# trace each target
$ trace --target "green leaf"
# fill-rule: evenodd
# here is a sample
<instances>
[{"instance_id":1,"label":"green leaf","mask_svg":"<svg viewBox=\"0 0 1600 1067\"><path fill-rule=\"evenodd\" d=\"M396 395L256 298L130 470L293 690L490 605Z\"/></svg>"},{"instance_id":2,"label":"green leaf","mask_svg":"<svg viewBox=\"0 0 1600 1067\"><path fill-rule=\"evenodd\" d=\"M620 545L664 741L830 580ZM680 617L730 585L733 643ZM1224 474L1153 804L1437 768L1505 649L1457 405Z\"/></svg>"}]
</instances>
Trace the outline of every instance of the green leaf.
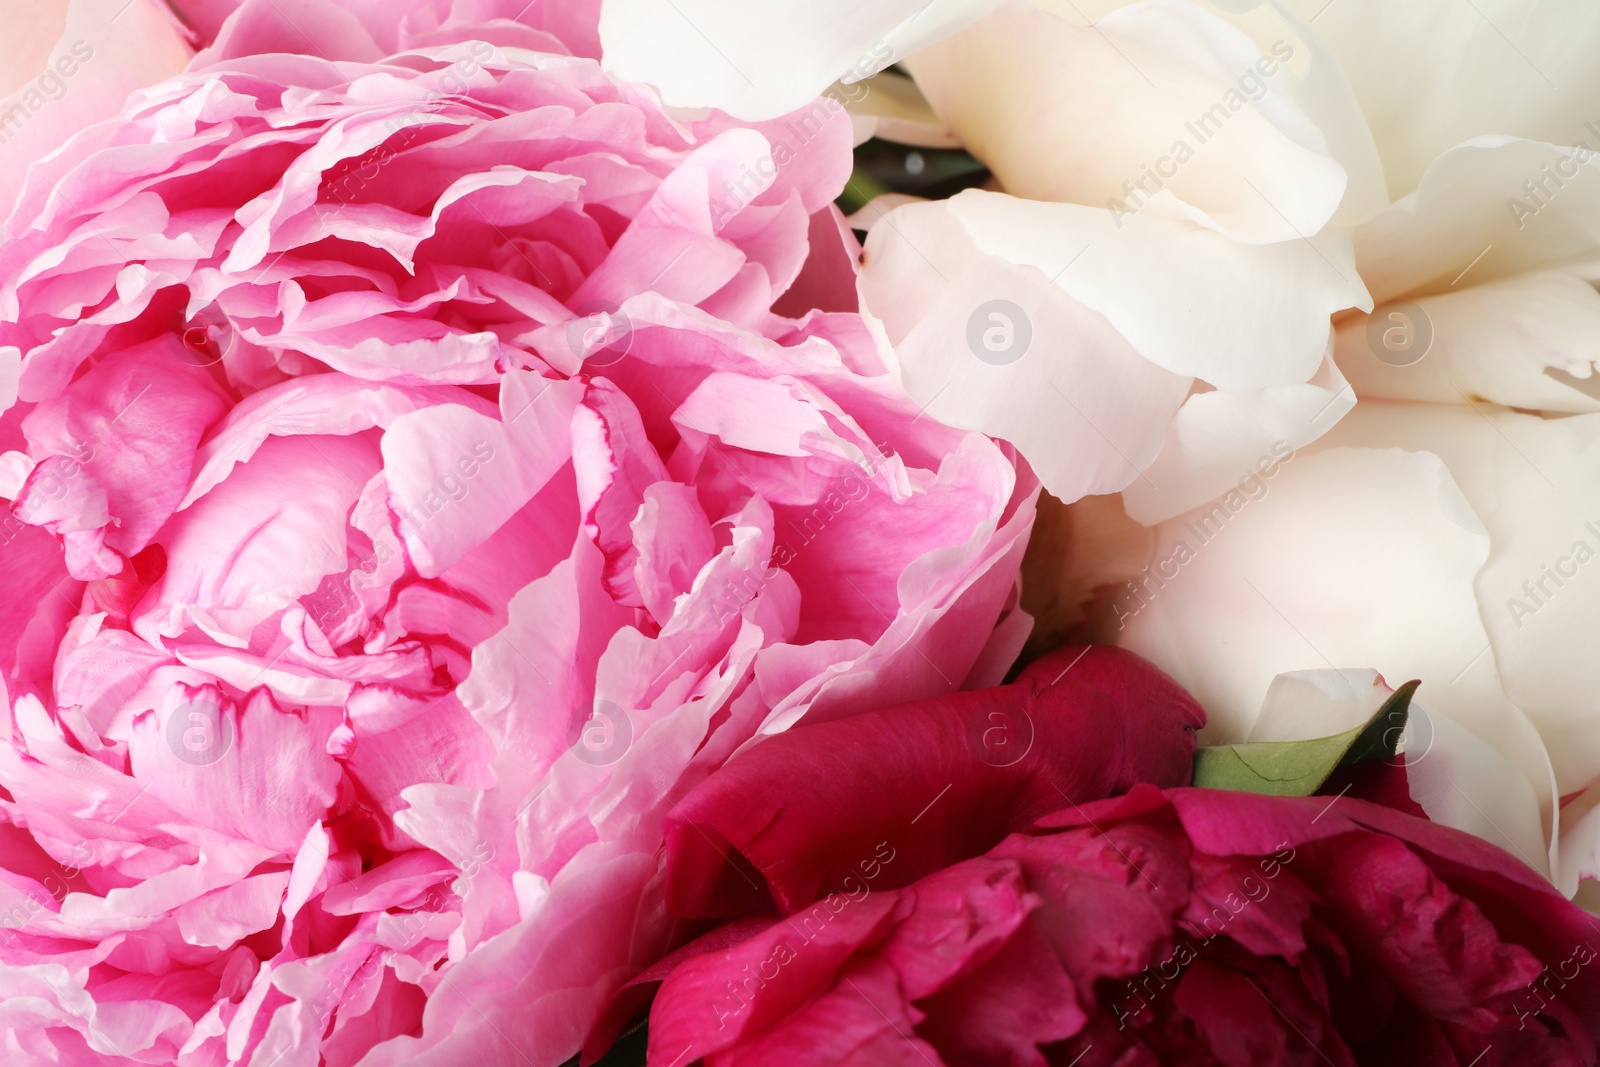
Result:
<instances>
[{"instance_id":1,"label":"green leaf","mask_svg":"<svg viewBox=\"0 0 1600 1067\"><path fill-rule=\"evenodd\" d=\"M1194 766L1194 786L1285 796L1308 796L1314 794L1337 768L1369 760L1393 758L1406 724L1410 702L1420 682L1412 680L1395 691L1366 724L1330 737L1294 742L1263 742L1201 747L1196 754Z\"/></svg>"}]
</instances>

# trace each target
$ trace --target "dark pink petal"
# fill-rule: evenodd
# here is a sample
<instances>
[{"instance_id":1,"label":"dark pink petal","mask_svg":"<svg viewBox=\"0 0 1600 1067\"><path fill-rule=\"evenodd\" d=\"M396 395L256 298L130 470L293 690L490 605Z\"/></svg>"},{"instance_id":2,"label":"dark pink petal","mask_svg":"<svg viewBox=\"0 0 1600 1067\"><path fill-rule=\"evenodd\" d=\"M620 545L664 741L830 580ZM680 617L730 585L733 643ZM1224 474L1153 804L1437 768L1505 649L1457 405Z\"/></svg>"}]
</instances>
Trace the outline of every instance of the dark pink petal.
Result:
<instances>
[{"instance_id":1,"label":"dark pink petal","mask_svg":"<svg viewBox=\"0 0 1600 1067\"><path fill-rule=\"evenodd\" d=\"M1014 835L988 854L994 858L1014 858L1022 864L1028 886L1045 899L1034 920L1041 934L1054 946L1076 986L1092 991L1102 979L1126 979L1140 973L1149 962L1167 959L1173 954L1173 923L1189 901L1189 846L1176 826L1126 821L1041 837Z\"/></svg>"},{"instance_id":2,"label":"dark pink petal","mask_svg":"<svg viewBox=\"0 0 1600 1067\"><path fill-rule=\"evenodd\" d=\"M1303 929L1319 896L1291 871L1269 858L1243 857L1214 857L1198 852L1192 856L1192 896L1180 920L1184 930L1194 938L1207 942L1223 934L1256 955L1275 955L1293 960L1307 947Z\"/></svg>"},{"instance_id":3,"label":"dark pink petal","mask_svg":"<svg viewBox=\"0 0 1600 1067\"><path fill-rule=\"evenodd\" d=\"M1013 862L980 858L964 862L929 876L903 891L914 899L910 916L898 923L877 954L896 970L905 996L913 1001L935 993L956 979L978 967L1002 948L1039 904L1039 898L1025 892L1021 867Z\"/></svg>"},{"instance_id":4,"label":"dark pink petal","mask_svg":"<svg viewBox=\"0 0 1600 1067\"><path fill-rule=\"evenodd\" d=\"M697 1055L707 1057L765 1031L832 985L839 969L856 951L882 940L908 906L897 893L875 893L857 902L836 894L805 915L782 920L735 946L694 956L675 969L664 982L653 1006L649 1039L651 1059L668 1062L687 1046Z\"/></svg>"},{"instance_id":5,"label":"dark pink petal","mask_svg":"<svg viewBox=\"0 0 1600 1067\"><path fill-rule=\"evenodd\" d=\"M782 1027L764 1033L736 1049L707 1057L706 1067L945 1067L937 1051L917 1034L916 1025L924 1015L908 1002L895 970L880 958L855 959L839 974L839 982L787 1020Z\"/></svg>"},{"instance_id":6,"label":"dark pink petal","mask_svg":"<svg viewBox=\"0 0 1600 1067\"><path fill-rule=\"evenodd\" d=\"M1012 685L898 706L778 734L740 755L682 800L668 820L668 900L675 913L686 916L717 915L760 904L751 882L759 875L783 911L792 912L825 893L846 889L850 879L872 879L874 886L895 887L985 850L1065 803L1086 803L1146 782L1178 784L1188 781L1194 730L1204 720L1198 704L1165 676L1136 656L1113 648L1065 649L1034 664Z\"/></svg>"},{"instance_id":7,"label":"dark pink petal","mask_svg":"<svg viewBox=\"0 0 1600 1067\"><path fill-rule=\"evenodd\" d=\"M1485 1030L1495 1025L1495 1013L1481 1007L1484 1001L1522 988L1539 976L1542 966L1532 953L1518 945L1508 944L1475 904L1459 896L1429 870L1427 864L1400 841L1374 835L1344 837L1330 843L1331 855L1322 882L1329 906L1343 928L1350 931L1345 940L1355 954L1384 972L1406 997L1431 1016Z\"/></svg>"},{"instance_id":8,"label":"dark pink petal","mask_svg":"<svg viewBox=\"0 0 1600 1067\"><path fill-rule=\"evenodd\" d=\"M1304 1067L1331 1062L1336 1067L1355 1067L1355 1062L1318 1007L1293 982L1264 980L1262 975L1230 967L1204 957L1191 964L1173 994L1173 1006L1191 1021L1213 1060L1224 1067ZM1266 968L1284 974L1282 966Z\"/></svg>"},{"instance_id":9,"label":"dark pink petal","mask_svg":"<svg viewBox=\"0 0 1600 1067\"><path fill-rule=\"evenodd\" d=\"M630 1021L651 1002L663 981L684 962L697 956L734 947L772 926L776 920L769 916L734 921L721 925L661 958L626 983L611 996L586 1039L582 1055L582 1067L588 1067L603 1056Z\"/></svg>"},{"instance_id":10,"label":"dark pink petal","mask_svg":"<svg viewBox=\"0 0 1600 1067\"><path fill-rule=\"evenodd\" d=\"M1038 1047L1063 1041L1080 1032L1088 1018L1079 1004L1079 994L1053 943L1046 937L1037 918L1030 918L1016 935L982 965L916 1004L927 1017L918 1029L950 1062L1042 1064Z\"/></svg>"}]
</instances>

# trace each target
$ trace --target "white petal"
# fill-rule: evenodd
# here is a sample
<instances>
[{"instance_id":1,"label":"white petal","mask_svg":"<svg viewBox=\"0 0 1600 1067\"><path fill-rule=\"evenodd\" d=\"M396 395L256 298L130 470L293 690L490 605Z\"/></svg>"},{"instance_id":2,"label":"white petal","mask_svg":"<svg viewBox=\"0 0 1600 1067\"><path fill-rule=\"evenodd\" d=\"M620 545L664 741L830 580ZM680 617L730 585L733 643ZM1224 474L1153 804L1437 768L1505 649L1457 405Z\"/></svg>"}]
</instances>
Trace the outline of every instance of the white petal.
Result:
<instances>
[{"instance_id":1,"label":"white petal","mask_svg":"<svg viewBox=\"0 0 1600 1067\"><path fill-rule=\"evenodd\" d=\"M1546 874L1569 896L1577 890L1578 876L1559 841L1546 846L1539 796L1532 784L1503 753L1463 726L1414 702L1405 737L1405 760L1410 794L1432 821L1472 833L1523 859L1529 866Z\"/></svg>"},{"instance_id":2,"label":"white petal","mask_svg":"<svg viewBox=\"0 0 1600 1067\"><path fill-rule=\"evenodd\" d=\"M747 120L771 119L806 105L836 80L854 81L872 75L924 45L993 9L1001 0L821 0L770 0L760 4L729 0L605 0L601 7L600 34L605 68L625 80L654 84L669 104L687 107L716 107Z\"/></svg>"},{"instance_id":3,"label":"white petal","mask_svg":"<svg viewBox=\"0 0 1600 1067\"><path fill-rule=\"evenodd\" d=\"M1021 449L1051 492L1065 500L1120 489L1154 458L1169 422L1188 392L1190 381L1145 361L1101 315L1063 293L1037 271L980 253L945 201L899 207L872 229L861 284L864 308L880 320L901 369L902 383L930 417L962 429L976 429L1010 441Z\"/></svg>"},{"instance_id":4,"label":"white petal","mask_svg":"<svg viewBox=\"0 0 1600 1067\"><path fill-rule=\"evenodd\" d=\"M1482 134L1504 134L1570 144L1583 135L1584 122L1595 118L1594 103L1600 96L1600 65L1594 62L1600 46L1600 7L1578 0L1531 3L1521 0L1409 0L1402 4L1380 0L1284 0L1288 8L1308 21L1340 58L1376 136L1392 193L1398 197L1414 189L1432 160L1452 146Z\"/></svg>"},{"instance_id":5,"label":"white petal","mask_svg":"<svg viewBox=\"0 0 1600 1067\"><path fill-rule=\"evenodd\" d=\"M1450 149L1431 164L1417 189L1355 231L1356 254L1363 278L1377 301L1384 302L1419 289L1443 291L1595 255L1600 227L1600 123L1592 130L1576 130L1569 146L1488 135Z\"/></svg>"},{"instance_id":6,"label":"white petal","mask_svg":"<svg viewBox=\"0 0 1600 1067\"><path fill-rule=\"evenodd\" d=\"M1287 672L1273 679L1258 715L1245 736L1229 739L1230 742L1292 742L1328 737L1351 730L1368 722L1393 692L1378 673L1370 669L1322 669Z\"/></svg>"},{"instance_id":7,"label":"white petal","mask_svg":"<svg viewBox=\"0 0 1600 1067\"><path fill-rule=\"evenodd\" d=\"M1560 854L1563 883L1575 883L1582 879L1600 879L1600 783L1567 804L1562 811ZM1582 904L1591 912L1595 910L1592 896ZM1597 887L1592 885L1588 887L1591 895Z\"/></svg>"},{"instance_id":8,"label":"white petal","mask_svg":"<svg viewBox=\"0 0 1600 1067\"><path fill-rule=\"evenodd\" d=\"M1406 727L1398 739L1410 794L1431 820L1476 835L1520 856L1532 867L1543 870L1547 853L1538 798L1528 779L1501 753L1467 730L1413 698ZM1394 691L1375 670L1325 669L1285 673L1274 679L1248 740L1274 742L1309 740L1348 731L1367 723ZM1565 890L1570 896L1578 882L1574 876Z\"/></svg>"},{"instance_id":9,"label":"white petal","mask_svg":"<svg viewBox=\"0 0 1600 1067\"><path fill-rule=\"evenodd\" d=\"M1434 450L1443 459L1488 531L1493 547L1475 583L1478 604L1506 692L1537 726L1549 748L1561 796L1581 791L1600 779L1600 714L1593 697L1600 688L1600 658L1593 654L1594 626L1600 615L1600 414L1554 419L1454 405L1364 403L1326 440Z\"/></svg>"},{"instance_id":10,"label":"white petal","mask_svg":"<svg viewBox=\"0 0 1600 1067\"><path fill-rule=\"evenodd\" d=\"M1031 199L1069 202L1203 222L1243 241L1284 241L1316 233L1329 221L1345 193L1346 175L1324 136L1278 81L1296 55L1294 46L1280 37L1265 56L1249 37L1193 4L1176 0L1151 0L1117 10L1089 28L1015 2L912 58L909 65L933 106L973 153L988 164L1008 192Z\"/></svg>"},{"instance_id":11,"label":"white petal","mask_svg":"<svg viewBox=\"0 0 1600 1067\"><path fill-rule=\"evenodd\" d=\"M1144 358L1176 374L1197 377L1218 388L1238 393L1308 380L1321 364L1327 347L1329 316L1338 310L1368 304L1345 237L1335 233L1283 244L1246 245L1199 226L1143 215L1115 219L1112 212L1070 204L1047 204L971 189L943 203L984 254L1038 269L1067 295L1104 315Z\"/></svg>"},{"instance_id":12,"label":"white petal","mask_svg":"<svg viewBox=\"0 0 1600 1067\"><path fill-rule=\"evenodd\" d=\"M1189 397L1170 426L1164 446L1143 477L1129 485L1122 494L1129 516L1150 526L1184 513L1234 488L1247 493L1255 483L1274 476L1278 463L1331 429L1355 405L1355 395L1331 358L1327 358L1308 382L1274 386L1246 394L1199 390Z\"/></svg>"},{"instance_id":13,"label":"white petal","mask_svg":"<svg viewBox=\"0 0 1600 1067\"><path fill-rule=\"evenodd\" d=\"M886 193L875 197L858 210L845 219L851 228L859 230L870 231L883 217L896 208L906 204L927 202L925 198L899 193Z\"/></svg>"},{"instance_id":14,"label":"white petal","mask_svg":"<svg viewBox=\"0 0 1600 1067\"><path fill-rule=\"evenodd\" d=\"M1458 404L1477 398L1524 409L1569 413L1600 411L1600 381L1593 373L1600 360L1600 296L1589 283L1565 272L1527 274L1381 306L1371 315L1350 316L1338 325L1337 359L1360 397Z\"/></svg>"},{"instance_id":15,"label":"white petal","mask_svg":"<svg viewBox=\"0 0 1600 1067\"><path fill-rule=\"evenodd\" d=\"M1204 739L1244 737L1274 678L1282 672L1361 664L1394 681L1421 679L1420 698L1512 761L1535 792L1546 840L1554 828L1554 781L1540 734L1505 694L1474 592L1474 577L1490 553L1490 538L1438 456L1387 449L1330 448L1292 459L1253 501L1239 492L1161 527L1156 555L1147 573L1112 606L1123 627L1117 641L1151 659L1194 693L1209 713Z\"/></svg>"}]
</instances>

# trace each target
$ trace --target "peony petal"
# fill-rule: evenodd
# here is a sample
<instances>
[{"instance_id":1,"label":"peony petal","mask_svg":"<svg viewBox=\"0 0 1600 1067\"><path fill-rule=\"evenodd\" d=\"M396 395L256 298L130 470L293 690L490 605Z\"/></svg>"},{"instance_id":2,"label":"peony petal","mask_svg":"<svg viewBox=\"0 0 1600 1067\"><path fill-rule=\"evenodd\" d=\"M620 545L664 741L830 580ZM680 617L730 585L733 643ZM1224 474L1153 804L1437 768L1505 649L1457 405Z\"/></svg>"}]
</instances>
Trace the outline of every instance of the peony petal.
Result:
<instances>
[{"instance_id":1,"label":"peony petal","mask_svg":"<svg viewBox=\"0 0 1600 1067\"><path fill-rule=\"evenodd\" d=\"M1012 3L911 59L910 68L940 117L995 174L1006 192L1032 200L1077 203L1125 215L1144 212L1214 227L1237 240L1252 242L1292 241L1322 231L1345 196L1347 177L1323 135L1277 80L1282 68L1308 66L1311 59L1283 37L1261 50L1247 36L1197 5L1173 0L1150 0L1120 8L1086 27L1022 3ZM1033 133L1043 125L1052 135L1043 141ZM1084 107L1077 102L1092 99L1100 106Z\"/></svg>"},{"instance_id":2,"label":"peony petal","mask_svg":"<svg viewBox=\"0 0 1600 1067\"><path fill-rule=\"evenodd\" d=\"M223 483L170 521L161 537L167 556L166 573L141 603L133 621L134 630L158 645L162 636L179 637L192 623L226 646L245 647L256 627L297 599L314 591L326 575L341 573L348 567L346 518L362 486L380 466L375 444L363 437L282 437L271 439Z\"/></svg>"},{"instance_id":3,"label":"peony petal","mask_svg":"<svg viewBox=\"0 0 1600 1067\"><path fill-rule=\"evenodd\" d=\"M106 545L125 558L142 551L180 503L194 462L196 445L208 427L226 411L226 397L205 372L176 358L165 339L127 350L118 360L100 365L78 379L61 397L39 404L23 423L34 457L66 456L81 466L80 480L91 480L104 490L107 515Z\"/></svg>"},{"instance_id":4,"label":"peony petal","mask_svg":"<svg viewBox=\"0 0 1600 1067\"><path fill-rule=\"evenodd\" d=\"M277 919L285 890L291 877L288 870L249 877L179 907L173 914L184 939L191 944L227 948L252 933L270 928Z\"/></svg>"},{"instance_id":5,"label":"peony petal","mask_svg":"<svg viewBox=\"0 0 1600 1067\"><path fill-rule=\"evenodd\" d=\"M982 252L1039 269L1068 295L1105 315L1145 358L1174 373L1190 374L1224 390L1241 391L1305 380L1315 371L1327 348L1327 316L1349 307L1367 308L1369 300L1342 235L1325 234L1284 245L1245 246L1201 228L1143 215L1116 220L1112 213L1068 204L1035 204L974 189L944 203ZM1166 271L1152 273L1154 263L1163 263Z\"/></svg>"},{"instance_id":6,"label":"peony petal","mask_svg":"<svg viewBox=\"0 0 1600 1067\"><path fill-rule=\"evenodd\" d=\"M500 421L461 405L441 405L399 416L382 439L384 464L394 511L409 554L424 577L440 574L487 537L527 503L570 457L570 422L584 388L577 382L549 381L531 373L506 380Z\"/></svg>"},{"instance_id":7,"label":"peony petal","mask_svg":"<svg viewBox=\"0 0 1600 1067\"><path fill-rule=\"evenodd\" d=\"M1243 395L1214 390L1192 392L1171 422L1162 449L1139 477L1122 491L1128 515L1147 526L1166 521L1233 489L1252 494L1299 450L1329 430L1355 406L1356 397L1330 355L1312 377L1304 383L1273 386Z\"/></svg>"},{"instance_id":8,"label":"peony petal","mask_svg":"<svg viewBox=\"0 0 1600 1067\"><path fill-rule=\"evenodd\" d=\"M1600 608L1600 591L1585 580L1587 563L1600 549L1600 510L1595 507L1600 449L1600 415L1586 415L1554 420L1508 412L1479 412L1462 405L1371 404L1358 407L1359 422L1338 436L1380 446L1427 447L1438 453L1488 530L1492 551L1475 580L1476 602L1505 692L1541 731L1555 770L1558 796L1579 792L1600 779L1600 740L1594 737L1591 693L1600 669L1583 651L1582 631Z\"/></svg>"},{"instance_id":9,"label":"peony petal","mask_svg":"<svg viewBox=\"0 0 1600 1067\"><path fill-rule=\"evenodd\" d=\"M672 5L649 0L606 0L601 9L600 34L606 68L626 80L655 84L670 104L686 107L715 107L745 119L768 119L804 106L837 79L859 79L875 73L902 56L994 8L1000 0L894 0L867 8L836 0L822 7L786 1L757 10L728 0L689 0Z\"/></svg>"},{"instance_id":10,"label":"peony petal","mask_svg":"<svg viewBox=\"0 0 1600 1067\"><path fill-rule=\"evenodd\" d=\"M29 79L45 69L52 50L66 28L68 0L52 0L52 2L8 2L3 9L9 30L3 53L0 57L5 73L0 76L0 95L9 95Z\"/></svg>"},{"instance_id":11,"label":"peony petal","mask_svg":"<svg viewBox=\"0 0 1600 1067\"><path fill-rule=\"evenodd\" d=\"M1429 164L1416 189L1354 231L1357 262L1374 299L1382 304L1419 289L1442 292L1463 282L1477 284L1594 255L1596 242L1591 221L1600 206L1600 133L1573 130L1573 141L1551 143L1500 136L1478 136L1444 152Z\"/></svg>"},{"instance_id":12,"label":"peony petal","mask_svg":"<svg viewBox=\"0 0 1600 1067\"><path fill-rule=\"evenodd\" d=\"M67 3L22 3L21 38L7 37L19 53L6 55L0 113L6 116L4 152L0 154L0 215L9 213L20 191L29 165L65 143L75 133L119 112L129 94L180 72L192 54L169 16L155 0L71 0Z\"/></svg>"},{"instance_id":13,"label":"peony petal","mask_svg":"<svg viewBox=\"0 0 1600 1067\"><path fill-rule=\"evenodd\" d=\"M820 916L798 926L782 920L738 945L689 958L666 978L651 1015L650 1050L670 1056L688 1045L710 1055L736 1044L747 1035L755 1037L827 988L837 969L859 949L882 941L894 925L900 900L895 893L881 893L854 900L838 895L823 908ZM769 961L782 961L774 979L742 996L725 988L725 972L745 964L756 970Z\"/></svg>"},{"instance_id":14,"label":"peony petal","mask_svg":"<svg viewBox=\"0 0 1600 1067\"><path fill-rule=\"evenodd\" d=\"M875 226L869 238L862 282L863 305L881 320L901 367L903 385L933 419L958 427L981 430L1013 442L1025 453L1052 493L1066 500L1123 488L1155 457L1168 424L1188 392L1190 381L1146 361L1099 313L1063 294L1033 270L984 254L942 203L901 208ZM991 331L1000 355L969 344L975 335L982 344ZM996 304L996 293L1006 293L1005 305Z\"/></svg>"},{"instance_id":15,"label":"peony petal","mask_svg":"<svg viewBox=\"0 0 1600 1067\"><path fill-rule=\"evenodd\" d=\"M1068 649L1036 662L1013 685L867 713L779 734L749 749L679 803L668 823L668 902L677 914L693 917L726 913L763 902L746 870L759 871L781 909L790 913L861 875L888 873L881 885L903 885L957 858L977 854L1067 798L1099 798L1145 780L1186 780L1197 710L1168 680L1136 659L1104 649ZM1120 733L1107 735L1105 701L1115 706ZM912 835L901 829L925 817L929 820Z\"/></svg>"},{"instance_id":16,"label":"peony petal","mask_svg":"<svg viewBox=\"0 0 1600 1067\"><path fill-rule=\"evenodd\" d=\"M1589 283L1567 272L1527 273L1379 307L1371 316L1354 315L1339 323L1336 352L1341 366L1362 398L1458 404L1484 399L1510 407L1559 413L1600 412L1600 392L1593 377L1600 359L1600 296Z\"/></svg>"},{"instance_id":17,"label":"peony petal","mask_svg":"<svg viewBox=\"0 0 1600 1067\"><path fill-rule=\"evenodd\" d=\"M1391 192L1398 198L1414 190L1434 159L1456 145L1481 134L1504 134L1571 145L1585 136L1584 123L1594 118L1591 106L1600 81L1589 58L1600 39L1600 16L1580 3L1562 2L1532 11L1505 0L1493 0L1476 7L1443 0L1425 0L1400 12L1378 0L1359 0L1328 11L1319 0L1285 0L1287 9L1308 20L1342 63L1376 137Z\"/></svg>"},{"instance_id":18,"label":"peony petal","mask_svg":"<svg viewBox=\"0 0 1600 1067\"><path fill-rule=\"evenodd\" d=\"M1514 853L1535 857L1546 853L1539 798L1529 781L1510 759L1457 723L1429 710L1419 698L1410 702L1410 718L1401 737L1385 739L1398 744L1410 796L1432 821L1470 833ZM1366 724L1393 692L1375 670L1321 670L1290 672L1274 678L1261 713L1243 740L1276 742L1299 741L1331 736ZM1578 886L1564 855L1553 879L1570 893Z\"/></svg>"}]
</instances>

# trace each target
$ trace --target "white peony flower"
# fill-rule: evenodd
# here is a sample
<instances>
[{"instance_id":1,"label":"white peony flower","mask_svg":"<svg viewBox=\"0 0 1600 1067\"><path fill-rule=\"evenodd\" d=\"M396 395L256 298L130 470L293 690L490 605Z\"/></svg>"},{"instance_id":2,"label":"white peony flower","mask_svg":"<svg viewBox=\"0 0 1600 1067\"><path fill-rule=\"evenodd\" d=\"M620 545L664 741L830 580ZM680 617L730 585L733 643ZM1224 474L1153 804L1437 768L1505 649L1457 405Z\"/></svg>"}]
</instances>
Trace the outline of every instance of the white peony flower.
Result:
<instances>
[{"instance_id":1,"label":"white peony flower","mask_svg":"<svg viewBox=\"0 0 1600 1067\"><path fill-rule=\"evenodd\" d=\"M1302 447L1334 425L1355 400L1332 357L1334 315L1372 306L1357 266L1351 227L1387 204L1378 152L1337 60L1309 26L1275 7L1257 6L1248 17L1180 0L1148 0L1107 11L1091 26L1039 6L1013 3L908 59L908 67L947 126L993 171L1003 192L972 191L942 202L901 206L870 228L861 288L865 309L880 320L907 389L934 417L1013 441L1061 500L1126 489L1133 515L1149 523L1181 512L1219 493L1276 440Z\"/></svg>"}]
</instances>

